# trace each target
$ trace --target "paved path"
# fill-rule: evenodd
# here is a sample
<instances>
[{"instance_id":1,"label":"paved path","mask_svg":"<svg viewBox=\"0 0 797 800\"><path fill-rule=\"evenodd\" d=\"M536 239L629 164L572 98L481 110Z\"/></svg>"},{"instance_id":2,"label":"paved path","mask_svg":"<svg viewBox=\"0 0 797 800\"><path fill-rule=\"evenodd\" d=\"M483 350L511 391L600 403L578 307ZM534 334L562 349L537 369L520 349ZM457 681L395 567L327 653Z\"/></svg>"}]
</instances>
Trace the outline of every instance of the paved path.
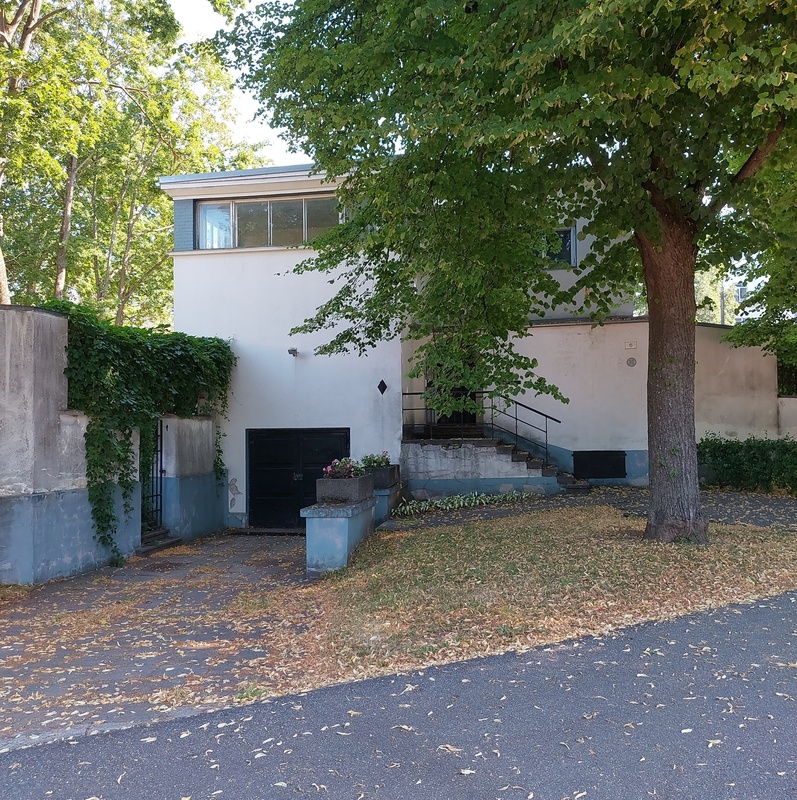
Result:
<instances>
[{"instance_id":1,"label":"paved path","mask_svg":"<svg viewBox=\"0 0 797 800\"><path fill-rule=\"evenodd\" d=\"M527 652L477 660L412 674L343 685L252 706L18 750L0 755L0 784L3 800L116 800L178 800L208 798L258 800L309 797L360 800L518 800L634 800L651 797L672 800L795 800L797 785L797 593L756 603L629 629L611 638L581 640Z\"/></svg>"}]
</instances>

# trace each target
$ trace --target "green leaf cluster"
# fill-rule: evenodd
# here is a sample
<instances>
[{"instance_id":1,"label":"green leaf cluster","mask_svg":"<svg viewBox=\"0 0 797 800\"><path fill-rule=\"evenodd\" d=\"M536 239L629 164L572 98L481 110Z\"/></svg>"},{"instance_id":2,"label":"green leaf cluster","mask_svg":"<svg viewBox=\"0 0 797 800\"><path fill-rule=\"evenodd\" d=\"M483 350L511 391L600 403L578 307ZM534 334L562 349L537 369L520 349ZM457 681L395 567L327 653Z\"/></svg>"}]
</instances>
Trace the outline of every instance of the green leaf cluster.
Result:
<instances>
[{"instance_id":1,"label":"green leaf cluster","mask_svg":"<svg viewBox=\"0 0 797 800\"><path fill-rule=\"evenodd\" d=\"M433 511L448 511L489 506L498 504L522 502L528 500L529 495L521 491L514 491L502 494L486 494L474 492L469 494L448 496L423 500L410 500L402 502L393 512L393 516L408 517Z\"/></svg>"},{"instance_id":2,"label":"green leaf cluster","mask_svg":"<svg viewBox=\"0 0 797 800\"><path fill-rule=\"evenodd\" d=\"M749 315L726 338L736 346L762 346L764 350L777 356L779 365L779 378L782 371L797 369L797 228L797 202L794 197L797 184L797 163L792 159L779 157L772 160L751 189L748 203L750 211L741 222L740 226L749 256L737 269L754 288L739 308L740 313ZM780 393L793 394L794 390L784 391Z\"/></svg>"},{"instance_id":3,"label":"green leaf cluster","mask_svg":"<svg viewBox=\"0 0 797 800\"><path fill-rule=\"evenodd\" d=\"M217 338L194 337L186 334L111 325L85 307L66 302L51 301L43 307L68 315L69 320L67 356L68 400L70 407L84 412L90 417L85 437L88 491L98 541L110 548L116 558L120 555L114 537L118 525L113 498L116 485L121 486L127 513L138 476L134 458L134 431L139 431L139 460L142 465L150 464L154 450L156 422L165 413L188 417L199 414L226 414L230 382L236 359L228 342ZM217 439L217 473L223 470Z\"/></svg>"},{"instance_id":4,"label":"green leaf cluster","mask_svg":"<svg viewBox=\"0 0 797 800\"><path fill-rule=\"evenodd\" d=\"M788 436L780 439L764 439L750 436L744 440L724 438L710 431L698 444L698 458L700 463L710 468L713 482L721 486L741 490L758 490L771 491L776 488L793 494L797 493L797 442Z\"/></svg>"}]
</instances>

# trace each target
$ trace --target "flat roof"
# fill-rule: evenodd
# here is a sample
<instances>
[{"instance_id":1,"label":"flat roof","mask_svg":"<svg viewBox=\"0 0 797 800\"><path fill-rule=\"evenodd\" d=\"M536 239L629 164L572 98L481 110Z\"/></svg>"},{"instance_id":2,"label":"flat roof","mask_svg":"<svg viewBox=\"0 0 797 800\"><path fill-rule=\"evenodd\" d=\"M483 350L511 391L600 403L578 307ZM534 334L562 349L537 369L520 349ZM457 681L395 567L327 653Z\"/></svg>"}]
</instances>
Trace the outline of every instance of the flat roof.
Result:
<instances>
[{"instance_id":1,"label":"flat roof","mask_svg":"<svg viewBox=\"0 0 797 800\"><path fill-rule=\"evenodd\" d=\"M325 172L317 168L313 163L291 165L262 167L249 169L190 174L164 176L159 179L159 187L174 199L188 199L201 200L252 197L280 192L286 194L303 194L327 191L332 192L339 181L329 181L329 188L323 186L327 182Z\"/></svg>"},{"instance_id":2,"label":"flat roof","mask_svg":"<svg viewBox=\"0 0 797 800\"><path fill-rule=\"evenodd\" d=\"M281 174L310 173L314 171L315 165L311 163L283 166L275 166L213 172L162 176L158 179L160 184L180 183L185 182L215 180L229 178L252 178L273 176Z\"/></svg>"}]
</instances>

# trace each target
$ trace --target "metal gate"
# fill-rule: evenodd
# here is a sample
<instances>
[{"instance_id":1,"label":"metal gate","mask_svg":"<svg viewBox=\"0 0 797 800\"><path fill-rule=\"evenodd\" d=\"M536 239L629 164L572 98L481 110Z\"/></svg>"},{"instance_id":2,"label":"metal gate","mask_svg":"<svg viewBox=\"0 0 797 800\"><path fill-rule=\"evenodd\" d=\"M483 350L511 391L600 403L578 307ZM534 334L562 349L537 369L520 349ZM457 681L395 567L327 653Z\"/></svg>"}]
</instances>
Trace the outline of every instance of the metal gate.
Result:
<instances>
[{"instance_id":1,"label":"metal gate","mask_svg":"<svg viewBox=\"0 0 797 800\"><path fill-rule=\"evenodd\" d=\"M163 423L161 419L156 423L155 446L148 476L142 473L142 495L141 500L142 532L148 532L158 530L163 527L162 505L163 495Z\"/></svg>"}]
</instances>

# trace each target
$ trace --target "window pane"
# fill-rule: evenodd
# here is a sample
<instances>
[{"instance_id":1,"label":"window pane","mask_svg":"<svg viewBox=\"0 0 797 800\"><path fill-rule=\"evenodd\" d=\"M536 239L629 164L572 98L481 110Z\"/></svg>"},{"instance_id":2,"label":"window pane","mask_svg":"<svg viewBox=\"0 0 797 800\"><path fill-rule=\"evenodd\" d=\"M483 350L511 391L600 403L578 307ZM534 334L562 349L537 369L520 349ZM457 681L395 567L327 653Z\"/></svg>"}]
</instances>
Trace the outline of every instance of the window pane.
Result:
<instances>
[{"instance_id":1,"label":"window pane","mask_svg":"<svg viewBox=\"0 0 797 800\"><path fill-rule=\"evenodd\" d=\"M291 200L289 201L276 201L271 203L271 215L272 231L271 244L275 246L285 246L302 244L303 238L303 200Z\"/></svg>"},{"instance_id":2,"label":"window pane","mask_svg":"<svg viewBox=\"0 0 797 800\"><path fill-rule=\"evenodd\" d=\"M334 197L329 197L309 199L305 200L307 221L307 241L310 242L316 237L333 227L339 224L338 200Z\"/></svg>"},{"instance_id":3,"label":"window pane","mask_svg":"<svg viewBox=\"0 0 797 800\"><path fill-rule=\"evenodd\" d=\"M237 223L237 247L255 247L268 245L268 202L256 202L236 203Z\"/></svg>"},{"instance_id":4,"label":"window pane","mask_svg":"<svg viewBox=\"0 0 797 800\"><path fill-rule=\"evenodd\" d=\"M222 203L200 203L198 213L199 249L205 249L232 248L231 231L231 207L229 202Z\"/></svg>"},{"instance_id":5,"label":"window pane","mask_svg":"<svg viewBox=\"0 0 797 800\"><path fill-rule=\"evenodd\" d=\"M557 252L549 252L548 256L551 260L568 265L572 265L572 229L566 229L557 231L561 241L561 249Z\"/></svg>"}]
</instances>

